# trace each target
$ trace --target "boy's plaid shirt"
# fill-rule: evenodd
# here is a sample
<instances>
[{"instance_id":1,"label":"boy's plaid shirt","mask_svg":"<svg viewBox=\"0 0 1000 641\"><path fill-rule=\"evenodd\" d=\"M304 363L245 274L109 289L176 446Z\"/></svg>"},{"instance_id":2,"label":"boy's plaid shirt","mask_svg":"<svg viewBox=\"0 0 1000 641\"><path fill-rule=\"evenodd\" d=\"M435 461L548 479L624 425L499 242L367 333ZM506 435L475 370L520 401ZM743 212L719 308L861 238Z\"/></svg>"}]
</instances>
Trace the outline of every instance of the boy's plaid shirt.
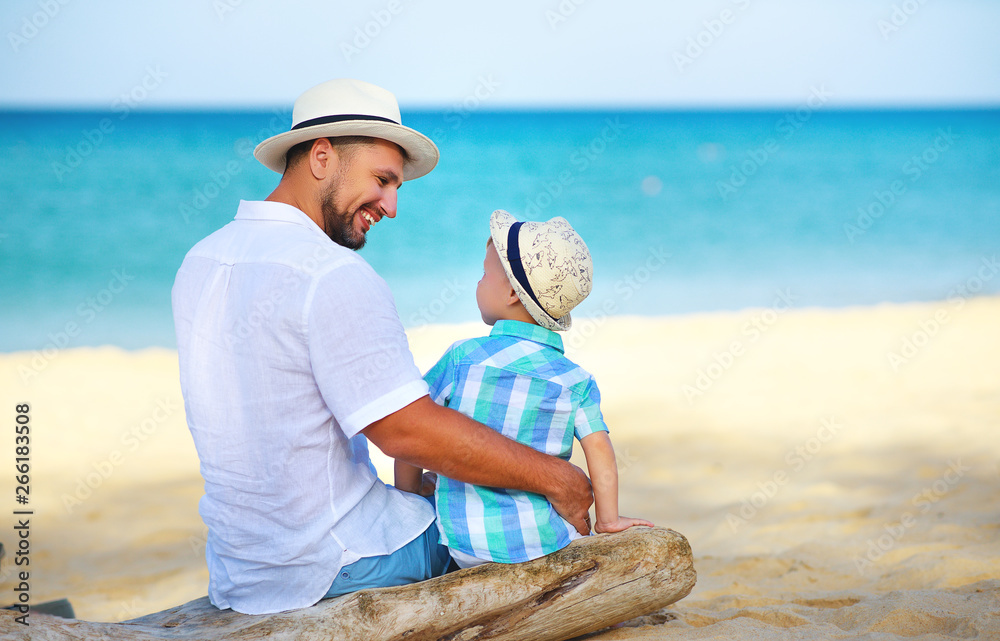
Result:
<instances>
[{"instance_id":1,"label":"boy's plaid shirt","mask_svg":"<svg viewBox=\"0 0 1000 641\"><path fill-rule=\"evenodd\" d=\"M570 458L574 436L579 439L597 431L608 431L599 407L600 393L592 376L564 356L561 336L545 328L517 321L503 320L496 322L490 336L456 342L424 377L436 402L459 411L524 444L566 460ZM444 545L477 558L508 563L523 562L554 552L578 537L574 528L557 514L543 496L525 492L475 486L439 476L436 494L438 524Z\"/></svg>"}]
</instances>

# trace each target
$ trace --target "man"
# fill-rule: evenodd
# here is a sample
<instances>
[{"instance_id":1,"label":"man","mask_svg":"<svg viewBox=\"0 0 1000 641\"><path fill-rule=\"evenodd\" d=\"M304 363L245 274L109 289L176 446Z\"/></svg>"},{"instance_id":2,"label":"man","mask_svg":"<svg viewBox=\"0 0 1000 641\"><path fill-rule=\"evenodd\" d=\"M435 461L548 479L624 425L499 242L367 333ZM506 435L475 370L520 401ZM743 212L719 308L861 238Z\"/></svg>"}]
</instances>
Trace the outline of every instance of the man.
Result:
<instances>
[{"instance_id":1,"label":"man","mask_svg":"<svg viewBox=\"0 0 1000 641\"><path fill-rule=\"evenodd\" d=\"M437 163L438 149L427 137L400 124L399 108L392 93L357 80L332 80L306 91L295 103L292 130L263 141L254 152L260 162L283 175L277 187L264 202L242 201L234 221L197 244L187 255L177 275L172 294L186 416L199 456L206 489L199 510L209 530L206 551L210 575L209 596L215 606L258 615L309 606L324 598L364 588L403 584L443 574L448 560L446 547L438 545L433 509L426 499L388 487L378 479L368 457L368 440L388 455L472 484L542 493L580 533L589 533L590 484L577 467L521 445L468 418L432 402L413 360L388 285L353 251L362 247L372 226L396 215L397 192L403 181L426 175Z\"/></svg>"}]
</instances>

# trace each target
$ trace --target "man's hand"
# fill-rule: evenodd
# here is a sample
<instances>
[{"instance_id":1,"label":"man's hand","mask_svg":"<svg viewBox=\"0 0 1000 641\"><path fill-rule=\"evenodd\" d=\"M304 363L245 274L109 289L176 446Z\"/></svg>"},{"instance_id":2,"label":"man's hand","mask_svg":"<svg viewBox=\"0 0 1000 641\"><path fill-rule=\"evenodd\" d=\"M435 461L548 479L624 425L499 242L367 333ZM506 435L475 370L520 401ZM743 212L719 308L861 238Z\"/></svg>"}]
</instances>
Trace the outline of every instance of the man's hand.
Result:
<instances>
[{"instance_id":1,"label":"man's hand","mask_svg":"<svg viewBox=\"0 0 1000 641\"><path fill-rule=\"evenodd\" d=\"M594 497L589 479L581 469L573 464L568 464L572 474L568 476L568 483L565 492L558 492L546 495L553 508L582 535L590 535L591 527L589 509L594 501Z\"/></svg>"}]
</instances>

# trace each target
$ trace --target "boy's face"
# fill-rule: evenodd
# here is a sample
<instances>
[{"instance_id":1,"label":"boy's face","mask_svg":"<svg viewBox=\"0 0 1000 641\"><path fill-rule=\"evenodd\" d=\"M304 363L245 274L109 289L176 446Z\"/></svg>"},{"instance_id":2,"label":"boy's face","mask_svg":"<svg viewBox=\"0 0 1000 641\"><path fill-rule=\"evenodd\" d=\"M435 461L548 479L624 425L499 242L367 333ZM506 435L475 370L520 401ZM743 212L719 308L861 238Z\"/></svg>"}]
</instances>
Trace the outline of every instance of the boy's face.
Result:
<instances>
[{"instance_id":1,"label":"boy's face","mask_svg":"<svg viewBox=\"0 0 1000 641\"><path fill-rule=\"evenodd\" d=\"M487 324L492 326L497 320L503 319L511 296L516 296L503 268L500 258L492 242L487 245L484 263L484 274L477 286L476 295L477 302L483 321Z\"/></svg>"}]
</instances>

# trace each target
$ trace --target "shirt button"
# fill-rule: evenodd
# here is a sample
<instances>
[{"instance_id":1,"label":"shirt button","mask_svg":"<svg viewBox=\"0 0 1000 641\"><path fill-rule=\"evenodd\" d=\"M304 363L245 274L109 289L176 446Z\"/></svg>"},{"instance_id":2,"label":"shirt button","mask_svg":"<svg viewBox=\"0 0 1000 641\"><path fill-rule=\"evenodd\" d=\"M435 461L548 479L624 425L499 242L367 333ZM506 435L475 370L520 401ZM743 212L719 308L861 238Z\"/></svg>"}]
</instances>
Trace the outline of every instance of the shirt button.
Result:
<instances>
[{"instance_id":1,"label":"shirt button","mask_svg":"<svg viewBox=\"0 0 1000 641\"><path fill-rule=\"evenodd\" d=\"M345 578L349 578L349 573L347 572L342 572L341 577L347 579Z\"/></svg>"}]
</instances>

